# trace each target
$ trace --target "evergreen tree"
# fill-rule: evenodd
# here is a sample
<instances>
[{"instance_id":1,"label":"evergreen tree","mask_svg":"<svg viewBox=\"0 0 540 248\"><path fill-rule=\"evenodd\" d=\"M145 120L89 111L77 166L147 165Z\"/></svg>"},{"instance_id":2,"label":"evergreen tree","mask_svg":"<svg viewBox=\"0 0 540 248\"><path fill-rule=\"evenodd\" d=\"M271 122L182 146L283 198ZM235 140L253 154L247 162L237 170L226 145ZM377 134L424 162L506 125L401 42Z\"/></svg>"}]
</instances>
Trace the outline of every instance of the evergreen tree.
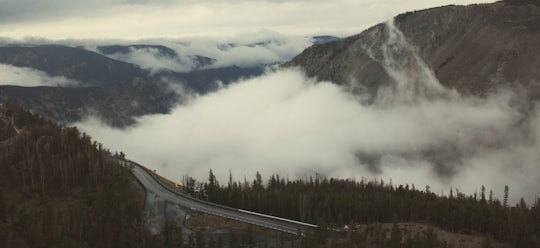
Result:
<instances>
[{"instance_id":1,"label":"evergreen tree","mask_svg":"<svg viewBox=\"0 0 540 248\"><path fill-rule=\"evenodd\" d=\"M508 201L509 193L509 189L508 185L505 185L504 191L503 206L503 207L507 208L505 207L508 207Z\"/></svg>"}]
</instances>

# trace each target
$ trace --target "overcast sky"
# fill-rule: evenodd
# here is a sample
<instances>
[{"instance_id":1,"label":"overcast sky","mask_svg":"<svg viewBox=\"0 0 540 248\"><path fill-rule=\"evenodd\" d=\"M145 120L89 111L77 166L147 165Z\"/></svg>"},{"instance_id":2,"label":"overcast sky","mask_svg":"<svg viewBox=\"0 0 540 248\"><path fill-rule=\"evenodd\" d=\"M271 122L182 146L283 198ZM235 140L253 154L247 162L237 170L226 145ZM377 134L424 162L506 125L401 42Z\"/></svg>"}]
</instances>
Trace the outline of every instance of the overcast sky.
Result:
<instances>
[{"instance_id":1,"label":"overcast sky","mask_svg":"<svg viewBox=\"0 0 540 248\"><path fill-rule=\"evenodd\" d=\"M494 0L411 0L407 1L385 0L100 0L84 1L62 0L0 0L0 37L20 39L27 37L42 37L51 39L135 39L154 37L179 37L235 35L263 30L271 30L288 35L293 34L301 35L328 34L343 36L357 33L370 26L388 19L402 12L450 4L465 4L490 2Z\"/></svg>"}]
</instances>

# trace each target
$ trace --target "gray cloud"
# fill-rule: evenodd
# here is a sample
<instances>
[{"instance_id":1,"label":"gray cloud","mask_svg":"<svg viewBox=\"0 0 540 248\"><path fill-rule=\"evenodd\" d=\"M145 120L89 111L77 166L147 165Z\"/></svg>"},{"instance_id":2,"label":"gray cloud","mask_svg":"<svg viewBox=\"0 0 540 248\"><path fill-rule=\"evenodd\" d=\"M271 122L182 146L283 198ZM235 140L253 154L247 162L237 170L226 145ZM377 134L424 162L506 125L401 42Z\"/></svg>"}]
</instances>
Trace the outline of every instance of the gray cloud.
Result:
<instances>
[{"instance_id":1,"label":"gray cloud","mask_svg":"<svg viewBox=\"0 0 540 248\"><path fill-rule=\"evenodd\" d=\"M50 0L46 1L36 0L0 0L0 23L5 22L13 22L29 20L37 20L51 18L51 19L64 18L74 16L88 16L99 15L109 8L125 5L129 6L136 5L158 6L167 7L173 5L184 5L198 3L202 1L188 0L104 0L82 1L60 0ZM215 0L204 0L204 4L211 4L224 3L235 4L243 2L254 2L256 1L238 0L219 1ZM261 0L257 2L304 2L310 0L299 0L293 1L281 0Z\"/></svg>"},{"instance_id":2,"label":"gray cloud","mask_svg":"<svg viewBox=\"0 0 540 248\"><path fill-rule=\"evenodd\" d=\"M79 1L57 0L46 1L28 0L0 0L0 36L19 38L33 36L57 39L70 38L108 38L137 39L143 37L179 37L205 35L228 35L241 32L251 32L263 29L270 29L289 34L323 34L342 35L355 33L401 12L447 4L463 4L483 2L492 2L492 0L454 0L412 1L396 2L392 0L363 0L357 1L339 0L290 1L266 0L257 1L239 0L228 0L224 1L210 0L199 1L189 0L116 0Z\"/></svg>"},{"instance_id":3,"label":"gray cloud","mask_svg":"<svg viewBox=\"0 0 540 248\"><path fill-rule=\"evenodd\" d=\"M10 23L23 22L47 19L59 19L74 16L84 16L93 15L106 9L110 4L114 4L115 1L106 0L88 1L51 0L47 1L33 0L0 0L0 19L0 23Z\"/></svg>"}]
</instances>

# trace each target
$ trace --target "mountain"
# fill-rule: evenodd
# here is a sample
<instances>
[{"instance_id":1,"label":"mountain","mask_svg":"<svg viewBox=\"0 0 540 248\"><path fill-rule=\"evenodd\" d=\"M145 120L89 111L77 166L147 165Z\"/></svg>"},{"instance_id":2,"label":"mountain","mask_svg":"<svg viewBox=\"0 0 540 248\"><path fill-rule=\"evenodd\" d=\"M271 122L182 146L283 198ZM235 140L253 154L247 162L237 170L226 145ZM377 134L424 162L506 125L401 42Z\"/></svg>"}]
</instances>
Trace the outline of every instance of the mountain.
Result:
<instances>
[{"instance_id":1,"label":"mountain","mask_svg":"<svg viewBox=\"0 0 540 248\"><path fill-rule=\"evenodd\" d=\"M136 45L113 45L101 46L97 46L97 50L102 53L108 55L119 53L121 54L125 54L129 53L133 50L138 50L153 49L158 51L161 56L173 58L178 56L177 52L174 50L165 46L159 45L152 45L138 44Z\"/></svg>"},{"instance_id":2,"label":"mountain","mask_svg":"<svg viewBox=\"0 0 540 248\"><path fill-rule=\"evenodd\" d=\"M322 35L318 36L312 36L313 44L317 45L321 45L327 43L336 41L340 39L340 38L333 36L325 35Z\"/></svg>"},{"instance_id":3,"label":"mountain","mask_svg":"<svg viewBox=\"0 0 540 248\"><path fill-rule=\"evenodd\" d=\"M123 127L134 124L136 117L148 114L167 113L174 106L182 102L183 97L173 89L175 84L181 84L186 93L204 94L218 89L220 84L229 84L241 78L245 78L261 75L264 71L264 67L258 66L250 68L243 68L235 66L195 70L188 72L180 72L165 70L153 73L136 65L116 60L101 54L80 48L56 45L40 45L36 46L13 45L0 48L0 64L4 64L35 69L44 72L50 76L61 76L77 81L78 85L67 87L46 86L36 87L29 87L0 85L0 102L6 102L18 105L50 119L63 123L70 123L79 121L91 114L102 120L107 124L116 127ZM175 51L164 46L138 45L131 46L105 46L100 48L106 53L113 52L118 53L130 51L130 49L155 49L165 56L177 56ZM213 59L200 56L195 58L201 66L213 63Z\"/></svg>"},{"instance_id":4,"label":"mountain","mask_svg":"<svg viewBox=\"0 0 540 248\"><path fill-rule=\"evenodd\" d=\"M111 126L122 127L134 123L134 117L154 113L165 113L180 100L180 96L169 88L166 84L151 77L148 71L142 69L135 65L111 59L100 54L78 48L53 45L45 45L41 46L16 46L0 47L0 63L21 67L26 67L46 72L49 76L61 76L78 81L79 85L68 87L42 87L0 86L0 102L6 102L13 103L61 123L68 123L82 120L86 115L93 114Z\"/></svg>"},{"instance_id":5,"label":"mountain","mask_svg":"<svg viewBox=\"0 0 540 248\"><path fill-rule=\"evenodd\" d=\"M526 97L537 99L540 97L540 62L540 47L540 7L530 1L505 1L496 3L465 6L446 6L402 14L396 17L393 23L381 23L359 34L333 42L312 46L282 66L287 67L297 66L302 68L308 76L330 81L342 85L359 94L369 94L368 101L372 101L380 88L395 83L395 73L402 73L404 68L417 74L425 72L410 70L416 58L430 69L441 84L446 88L455 89L460 93L482 96L499 88L507 87L524 92Z\"/></svg>"},{"instance_id":6,"label":"mountain","mask_svg":"<svg viewBox=\"0 0 540 248\"><path fill-rule=\"evenodd\" d=\"M223 85L227 85L241 79L255 77L263 74L266 70L266 66L262 65L249 67L240 67L235 65L218 68L210 68L202 70L195 70L188 72L181 73L169 70L161 71L155 75L158 77L181 81L183 86L187 89L195 92L199 94L205 94L216 90Z\"/></svg>"},{"instance_id":7,"label":"mountain","mask_svg":"<svg viewBox=\"0 0 540 248\"><path fill-rule=\"evenodd\" d=\"M258 76L265 72L265 68L270 65L264 64L254 65L246 67L240 67L235 65L219 67L208 67L214 64L217 60L209 57L198 55L188 55L182 56L173 49L163 45L155 45L137 44L135 45L117 45L97 46L97 50L101 53L105 55L120 59L125 58L129 58L135 51L144 52L153 56L157 59L164 59L175 64L180 64L185 63L192 64L192 69L186 72L176 71L171 69L163 68L153 71L152 76L156 78L163 78L175 82L181 82L184 88L198 94L204 94L218 89L222 85L226 85L242 78L248 78ZM269 41L256 44L263 46L273 43Z\"/></svg>"},{"instance_id":8,"label":"mountain","mask_svg":"<svg viewBox=\"0 0 540 248\"><path fill-rule=\"evenodd\" d=\"M61 45L41 45L13 44L0 47L0 64L29 68L44 72L50 77L58 76L73 80L77 84L64 87L55 85L36 87L29 87L0 85L0 101L16 104L48 118L63 123L77 122L92 114L111 126L124 127L135 123L135 118L146 114L167 113L174 106L183 102L186 94L203 95L240 80L261 75L271 67L280 62L282 58L274 59L279 61L254 60L252 64L240 66L227 64L220 66L216 66L217 59L199 55L184 55L165 45L147 44L115 45L116 44L96 46L94 51L82 45L73 47ZM231 44L231 48L238 46L273 50L277 47L286 45L286 41L270 40L247 44ZM313 42L328 42L334 39L330 36L319 36ZM182 86L182 93L176 92L177 86Z\"/></svg>"},{"instance_id":9,"label":"mountain","mask_svg":"<svg viewBox=\"0 0 540 248\"><path fill-rule=\"evenodd\" d=\"M137 66L108 58L100 54L78 48L56 45L42 45L38 46L14 46L0 47L0 63L21 67L27 67L43 71L52 76L62 76L79 81L87 85L104 85L119 82L124 82L136 77L144 77L148 73Z\"/></svg>"},{"instance_id":10,"label":"mountain","mask_svg":"<svg viewBox=\"0 0 540 248\"><path fill-rule=\"evenodd\" d=\"M175 50L165 46L161 45L155 45L138 44L134 45L115 45L97 46L97 50L101 53L105 55L117 55L121 54L124 55L129 54L134 51L155 51L157 56L161 58L166 58L176 60L180 60L180 56ZM206 66L212 65L216 60L205 56L195 55L190 55L186 56L194 63L195 68L200 68Z\"/></svg>"},{"instance_id":11,"label":"mountain","mask_svg":"<svg viewBox=\"0 0 540 248\"><path fill-rule=\"evenodd\" d=\"M31 87L9 86L0 86L0 102L6 102L18 105L41 115L47 118L64 124L79 121L91 114L100 119L107 124L116 127L124 127L135 123L134 117L156 113L166 113L180 100L180 96L163 83L143 78L135 78L131 80L106 86L82 87Z\"/></svg>"}]
</instances>

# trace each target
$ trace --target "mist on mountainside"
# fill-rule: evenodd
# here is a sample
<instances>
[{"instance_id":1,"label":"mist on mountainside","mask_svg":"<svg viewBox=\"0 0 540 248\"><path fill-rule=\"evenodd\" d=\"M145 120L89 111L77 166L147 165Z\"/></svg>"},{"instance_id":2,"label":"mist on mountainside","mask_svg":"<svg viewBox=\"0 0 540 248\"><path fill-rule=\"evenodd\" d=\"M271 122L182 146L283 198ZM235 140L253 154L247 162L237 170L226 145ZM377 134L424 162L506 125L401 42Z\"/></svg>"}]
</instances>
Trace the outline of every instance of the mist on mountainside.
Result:
<instances>
[{"instance_id":1,"label":"mist on mountainside","mask_svg":"<svg viewBox=\"0 0 540 248\"><path fill-rule=\"evenodd\" d=\"M301 178L315 173L345 177L374 177L423 186L428 184L447 193L450 187L463 187L469 194L484 184L500 195L505 184L510 184L513 198L527 193L530 200L539 185L533 177L538 175L534 166L538 164L538 101L540 94L537 45L540 40L537 30L540 13L538 5L497 3L466 6L449 6L405 13L396 17L394 22L379 24L357 35L327 43L304 37L286 37L268 31L234 38L181 40L169 39L152 39L133 41L79 40L49 41L27 39L25 44L11 44L9 40L3 41L1 60L8 65L0 68L5 75L0 83L0 99L17 104L61 123L71 123L88 119L78 124L112 149L124 151L134 159L177 179L187 174L203 179L211 168L224 178L232 171L238 178L254 176L257 170L267 176L278 173ZM274 72L275 64L288 60L310 43L316 43ZM105 127L128 127L124 130Z\"/></svg>"},{"instance_id":2,"label":"mist on mountainside","mask_svg":"<svg viewBox=\"0 0 540 248\"><path fill-rule=\"evenodd\" d=\"M0 82L0 101L16 104L57 122L67 124L80 121L82 117L91 114L109 125L120 128L135 124L134 118L147 114L167 113L172 107L182 103L193 95L202 95L217 90L224 85L263 74L266 70L272 70L277 64L288 60L312 43L320 44L338 39L330 36L318 37L283 36L272 32L260 32L249 36L223 39L201 37L191 40L167 39L157 39L134 41L104 40L61 40L57 41L31 38L19 41L4 39L0 39L0 71L2 75Z\"/></svg>"},{"instance_id":3,"label":"mist on mountainside","mask_svg":"<svg viewBox=\"0 0 540 248\"><path fill-rule=\"evenodd\" d=\"M418 189L430 185L433 192L448 193L451 187L472 194L483 185L502 199L504 185L510 185L510 198L516 202L521 196L530 201L538 193L540 172L537 167L540 161L540 114L535 101L526 110L519 103L520 94L501 88L483 97L460 93L442 86L432 70L417 53L418 49L407 40L392 22L386 24L386 40L364 47L364 52L380 65L391 80L374 91L345 88L331 82L310 78L298 69L282 69L256 78L238 82L211 94L197 97L185 105L176 107L170 114L147 116L138 119L139 125L126 130L115 130L100 124L99 120L91 117L77 125L107 146L125 152L127 156L172 179L180 180L185 174L203 181L211 168L222 183L226 181L230 170L237 179L254 176L257 170L264 176L278 174L292 178L302 178L317 174L346 178L378 178L391 181L395 184L415 184Z\"/></svg>"},{"instance_id":4,"label":"mist on mountainside","mask_svg":"<svg viewBox=\"0 0 540 248\"><path fill-rule=\"evenodd\" d=\"M0 75L3 75L0 78L0 85L12 85L28 87L45 86L60 86L64 87L77 86L81 84L77 82L66 78L61 76L52 77L41 71L32 69L31 68L17 67L9 65L4 64L0 64Z\"/></svg>"}]
</instances>

